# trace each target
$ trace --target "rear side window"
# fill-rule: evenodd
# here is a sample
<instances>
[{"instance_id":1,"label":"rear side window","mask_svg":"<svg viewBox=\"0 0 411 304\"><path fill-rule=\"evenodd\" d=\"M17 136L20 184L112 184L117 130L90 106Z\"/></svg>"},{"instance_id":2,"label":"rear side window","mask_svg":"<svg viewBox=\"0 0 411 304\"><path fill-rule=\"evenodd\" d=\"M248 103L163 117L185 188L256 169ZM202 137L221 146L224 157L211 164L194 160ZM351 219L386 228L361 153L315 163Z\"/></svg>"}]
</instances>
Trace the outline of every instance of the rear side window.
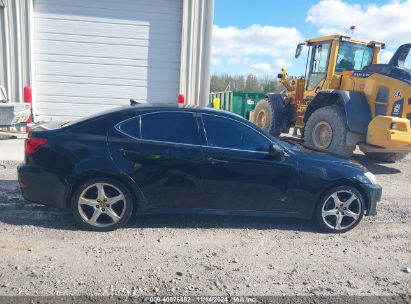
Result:
<instances>
[{"instance_id":1,"label":"rear side window","mask_svg":"<svg viewBox=\"0 0 411 304\"><path fill-rule=\"evenodd\" d=\"M136 118L129 119L120 124L118 128L124 133L135 138L141 138L140 131L140 117L134 117Z\"/></svg>"},{"instance_id":2,"label":"rear side window","mask_svg":"<svg viewBox=\"0 0 411 304\"><path fill-rule=\"evenodd\" d=\"M239 122L229 119L225 119L220 117L208 115L202 115L207 138L208 146L251 151L267 151L271 142L259 133L247 126Z\"/></svg>"},{"instance_id":3,"label":"rear side window","mask_svg":"<svg viewBox=\"0 0 411 304\"><path fill-rule=\"evenodd\" d=\"M195 118L192 113L166 112L161 113L154 113L141 116L141 138L145 140L150 140L164 142L199 145L198 128Z\"/></svg>"}]
</instances>

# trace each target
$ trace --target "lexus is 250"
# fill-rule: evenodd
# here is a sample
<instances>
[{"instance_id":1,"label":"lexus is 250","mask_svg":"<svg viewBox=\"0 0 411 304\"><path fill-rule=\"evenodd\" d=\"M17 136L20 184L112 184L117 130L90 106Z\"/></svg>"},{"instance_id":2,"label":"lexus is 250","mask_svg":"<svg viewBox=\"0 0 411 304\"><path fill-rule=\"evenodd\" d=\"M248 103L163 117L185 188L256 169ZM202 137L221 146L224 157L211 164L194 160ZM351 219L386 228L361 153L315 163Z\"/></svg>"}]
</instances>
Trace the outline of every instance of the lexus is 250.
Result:
<instances>
[{"instance_id":1,"label":"lexus is 250","mask_svg":"<svg viewBox=\"0 0 411 304\"><path fill-rule=\"evenodd\" d=\"M74 122L66 123L50 122L39 125L32 129L25 144L25 161L18 169L18 179L24 198L30 201L64 209L70 209L76 221L82 228L97 231L108 231L124 226L131 216L154 213L207 213L215 215L231 214L279 217L314 218L322 229L328 232L342 233L354 228L365 215L371 216L376 215L376 206L381 196L381 188L377 183L374 175L355 162L305 150L301 147L276 139L246 120L231 113L204 108L139 104L125 107Z\"/></svg>"}]
</instances>

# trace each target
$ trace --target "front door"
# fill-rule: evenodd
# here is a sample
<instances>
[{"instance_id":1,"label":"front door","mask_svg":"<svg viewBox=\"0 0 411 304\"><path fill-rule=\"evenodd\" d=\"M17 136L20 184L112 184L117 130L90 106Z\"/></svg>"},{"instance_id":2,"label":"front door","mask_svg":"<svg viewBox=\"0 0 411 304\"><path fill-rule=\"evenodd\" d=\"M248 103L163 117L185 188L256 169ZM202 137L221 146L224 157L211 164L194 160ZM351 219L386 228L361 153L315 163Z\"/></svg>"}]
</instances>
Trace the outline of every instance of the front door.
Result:
<instances>
[{"instance_id":1,"label":"front door","mask_svg":"<svg viewBox=\"0 0 411 304\"><path fill-rule=\"evenodd\" d=\"M314 44L311 47L311 56L308 76L307 87L307 91L314 91L315 93L322 88L322 83L326 80L328 71L329 59L331 47L331 42L324 42L320 43Z\"/></svg>"},{"instance_id":2,"label":"front door","mask_svg":"<svg viewBox=\"0 0 411 304\"><path fill-rule=\"evenodd\" d=\"M202 119L207 141L207 145L204 149L205 166L203 183L204 203L209 209L223 209L288 212L293 210L287 204L287 198L289 190L296 182L296 172L293 164L288 162L287 158L275 159L268 153L272 141L247 124L233 119L203 114Z\"/></svg>"}]
</instances>

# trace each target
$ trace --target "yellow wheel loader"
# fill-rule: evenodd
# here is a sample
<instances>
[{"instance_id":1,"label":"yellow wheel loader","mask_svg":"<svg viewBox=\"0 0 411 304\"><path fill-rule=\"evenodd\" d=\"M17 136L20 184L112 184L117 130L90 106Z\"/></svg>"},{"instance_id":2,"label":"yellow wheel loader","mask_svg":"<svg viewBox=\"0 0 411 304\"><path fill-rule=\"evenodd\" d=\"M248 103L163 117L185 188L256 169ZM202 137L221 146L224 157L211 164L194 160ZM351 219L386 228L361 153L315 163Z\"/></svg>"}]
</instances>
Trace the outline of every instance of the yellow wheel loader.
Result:
<instances>
[{"instance_id":1,"label":"yellow wheel loader","mask_svg":"<svg viewBox=\"0 0 411 304\"><path fill-rule=\"evenodd\" d=\"M388 64L378 64L379 51L384 48L385 44L374 41L363 41L340 35L310 39L296 47L296 59L300 56L304 46L308 46L308 52L305 77L289 77L284 68L279 76L279 80L287 90L280 94L269 94L267 98L257 104L251 119L256 124L277 137L280 133L288 132L291 127L301 130L304 145L310 148L350 158L357 145L368 156L383 161L395 161L404 158L411 150L411 72L405 65L411 44L401 45Z\"/></svg>"}]
</instances>

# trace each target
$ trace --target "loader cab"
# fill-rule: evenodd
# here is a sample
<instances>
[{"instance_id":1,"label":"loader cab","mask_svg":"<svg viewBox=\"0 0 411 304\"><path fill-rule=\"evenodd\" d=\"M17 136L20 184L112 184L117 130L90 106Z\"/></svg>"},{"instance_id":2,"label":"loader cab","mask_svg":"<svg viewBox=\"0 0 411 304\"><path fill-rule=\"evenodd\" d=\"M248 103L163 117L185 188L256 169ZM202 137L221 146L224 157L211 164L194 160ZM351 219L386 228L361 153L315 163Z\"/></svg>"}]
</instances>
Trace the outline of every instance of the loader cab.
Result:
<instances>
[{"instance_id":1,"label":"loader cab","mask_svg":"<svg viewBox=\"0 0 411 304\"><path fill-rule=\"evenodd\" d=\"M315 94L322 89L332 89L342 73L348 71L361 70L368 65L376 63L380 47L377 43L357 40L344 36L336 35L306 40L306 45L309 47L306 68L306 84L305 91ZM296 58L301 54L302 44L298 44L296 52Z\"/></svg>"}]
</instances>

